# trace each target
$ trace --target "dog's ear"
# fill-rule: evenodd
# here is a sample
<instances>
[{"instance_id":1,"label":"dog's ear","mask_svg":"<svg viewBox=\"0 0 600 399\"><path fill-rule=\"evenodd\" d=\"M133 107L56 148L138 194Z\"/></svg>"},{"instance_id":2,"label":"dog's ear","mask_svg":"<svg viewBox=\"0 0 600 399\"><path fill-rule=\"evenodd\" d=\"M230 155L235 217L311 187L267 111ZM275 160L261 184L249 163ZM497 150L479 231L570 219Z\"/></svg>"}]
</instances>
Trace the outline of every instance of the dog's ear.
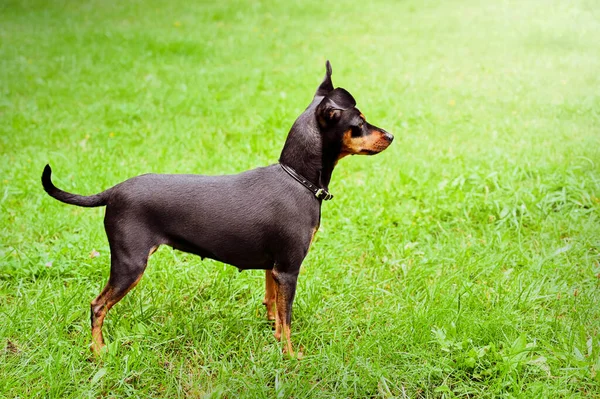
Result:
<instances>
[{"instance_id":1,"label":"dog's ear","mask_svg":"<svg viewBox=\"0 0 600 399\"><path fill-rule=\"evenodd\" d=\"M337 88L328 93L322 101L318 105L315 112L317 119L321 127L329 127L338 122L341 117L343 111L353 107L357 104L351 94L342 88Z\"/></svg>"},{"instance_id":2,"label":"dog's ear","mask_svg":"<svg viewBox=\"0 0 600 399\"><path fill-rule=\"evenodd\" d=\"M325 96L334 89L333 84L331 78L332 72L332 68L330 63L328 59L326 62L326 73L325 77L323 81L318 88L315 94L315 96Z\"/></svg>"},{"instance_id":3,"label":"dog's ear","mask_svg":"<svg viewBox=\"0 0 600 399\"><path fill-rule=\"evenodd\" d=\"M315 112L319 125L323 128L334 125L341 118L341 114L343 110L335 103L326 97L325 97L317 107Z\"/></svg>"}]
</instances>

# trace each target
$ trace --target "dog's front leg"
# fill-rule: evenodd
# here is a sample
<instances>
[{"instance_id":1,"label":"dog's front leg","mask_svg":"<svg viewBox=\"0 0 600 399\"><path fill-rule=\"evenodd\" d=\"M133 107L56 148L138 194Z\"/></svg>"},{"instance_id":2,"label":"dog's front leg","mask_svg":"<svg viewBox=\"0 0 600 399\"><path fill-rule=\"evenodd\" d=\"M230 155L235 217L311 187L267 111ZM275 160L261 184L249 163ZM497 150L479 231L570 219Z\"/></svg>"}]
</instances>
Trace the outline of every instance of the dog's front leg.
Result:
<instances>
[{"instance_id":1,"label":"dog's front leg","mask_svg":"<svg viewBox=\"0 0 600 399\"><path fill-rule=\"evenodd\" d=\"M276 289L274 280L272 274L272 270L265 270L265 296L263 302L266 308L267 312L267 320L276 320Z\"/></svg>"},{"instance_id":2,"label":"dog's front leg","mask_svg":"<svg viewBox=\"0 0 600 399\"><path fill-rule=\"evenodd\" d=\"M275 339L280 340L283 335L285 343L284 351L294 358L294 353L291 341L291 324L292 306L295 294L299 269L284 272L278 271L277 266L272 272L272 277L275 283L276 299L276 324Z\"/></svg>"}]
</instances>

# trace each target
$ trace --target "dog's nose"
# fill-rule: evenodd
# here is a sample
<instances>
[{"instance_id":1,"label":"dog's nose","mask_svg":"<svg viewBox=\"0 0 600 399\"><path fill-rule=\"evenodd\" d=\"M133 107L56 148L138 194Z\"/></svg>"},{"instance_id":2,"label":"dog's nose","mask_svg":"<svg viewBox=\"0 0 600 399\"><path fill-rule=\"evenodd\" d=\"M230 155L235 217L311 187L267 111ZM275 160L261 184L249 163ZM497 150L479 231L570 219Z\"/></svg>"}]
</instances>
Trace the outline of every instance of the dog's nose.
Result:
<instances>
[{"instance_id":1,"label":"dog's nose","mask_svg":"<svg viewBox=\"0 0 600 399\"><path fill-rule=\"evenodd\" d=\"M386 140L390 143L393 141L394 137L394 136L387 132L385 132L384 136Z\"/></svg>"}]
</instances>

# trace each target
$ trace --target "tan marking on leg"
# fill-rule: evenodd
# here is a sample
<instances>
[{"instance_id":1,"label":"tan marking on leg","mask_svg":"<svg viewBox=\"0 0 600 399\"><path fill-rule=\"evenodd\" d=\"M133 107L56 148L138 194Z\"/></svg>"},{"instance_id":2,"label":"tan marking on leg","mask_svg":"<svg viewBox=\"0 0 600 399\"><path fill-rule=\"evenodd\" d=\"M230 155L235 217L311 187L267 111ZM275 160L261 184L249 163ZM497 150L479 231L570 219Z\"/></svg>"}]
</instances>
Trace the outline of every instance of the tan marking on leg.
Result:
<instances>
[{"instance_id":1,"label":"tan marking on leg","mask_svg":"<svg viewBox=\"0 0 600 399\"><path fill-rule=\"evenodd\" d=\"M277 329L276 332L276 338L280 341L282 334L284 339L285 343L284 353L286 353L292 357L294 357L294 352L292 347L291 338L291 330L290 326L287 322L287 299L282 291L278 289L277 292L277 310L279 325L279 337L277 337Z\"/></svg>"},{"instance_id":2,"label":"tan marking on leg","mask_svg":"<svg viewBox=\"0 0 600 399\"><path fill-rule=\"evenodd\" d=\"M105 346L102 333L102 326L106 313L105 307L101 314L101 315L95 318L95 324L92 328L92 342L90 346L90 350L96 355L100 355L102 350Z\"/></svg>"},{"instance_id":3,"label":"tan marking on leg","mask_svg":"<svg viewBox=\"0 0 600 399\"><path fill-rule=\"evenodd\" d=\"M107 312L106 303L106 297L110 296L112 288L111 286L107 284L101 293L90 303L91 319L91 325L92 342L90 346L91 351L96 355L100 355L102 348L105 347L102 332L102 325Z\"/></svg>"},{"instance_id":4,"label":"tan marking on leg","mask_svg":"<svg viewBox=\"0 0 600 399\"><path fill-rule=\"evenodd\" d=\"M283 329L283 334L285 338L285 345L284 353L286 353L293 357L295 356L292 346L291 339L291 329L289 324L284 324Z\"/></svg>"},{"instance_id":5,"label":"tan marking on leg","mask_svg":"<svg viewBox=\"0 0 600 399\"><path fill-rule=\"evenodd\" d=\"M275 285L276 300L275 315L275 331L274 335L277 341L280 341L281 337L282 328L282 322L281 315L279 310L283 308L283 307L279 305L279 291L276 283Z\"/></svg>"},{"instance_id":6,"label":"tan marking on leg","mask_svg":"<svg viewBox=\"0 0 600 399\"><path fill-rule=\"evenodd\" d=\"M92 326L91 331L92 337L92 341L90 348L95 355L100 355L103 347L105 346L102 331L103 322L109 310L118 302L132 289L138 284L143 275L143 271L137 278L124 292L120 293L115 296L114 287L110 285L110 280L100 295L91 303L92 321Z\"/></svg>"},{"instance_id":7,"label":"tan marking on leg","mask_svg":"<svg viewBox=\"0 0 600 399\"><path fill-rule=\"evenodd\" d=\"M276 303L276 296L275 283L273 279L271 270L265 270L265 295L263 303L266 307L268 320L276 320L276 309L275 311Z\"/></svg>"}]
</instances>

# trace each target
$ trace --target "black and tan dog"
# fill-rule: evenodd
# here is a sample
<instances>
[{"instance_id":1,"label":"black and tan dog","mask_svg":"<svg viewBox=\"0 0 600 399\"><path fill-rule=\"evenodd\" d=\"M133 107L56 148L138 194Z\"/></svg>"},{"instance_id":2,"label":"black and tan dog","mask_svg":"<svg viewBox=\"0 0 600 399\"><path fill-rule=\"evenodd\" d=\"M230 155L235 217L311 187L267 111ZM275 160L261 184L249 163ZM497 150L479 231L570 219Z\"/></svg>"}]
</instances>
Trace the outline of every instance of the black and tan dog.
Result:
<instances>
[{"instance_id":1,"label":"black and tan dog","mask_svg":"<svg viewBox=\"0 0 600 399\"><path fill-rule=\"evenodd\" d=\"M334 167L341 158L355 154L373 155L386 149L394 138L389 133L368 123L358 109L352 95L342 88L334 89L331 79L331 64L326 62L326 75L309 106L297 119L290 130L278 163L233 175L222 176L146 174L129 179L99 194L84 196L68 193L55 187L51 181L51 168L47 164L42 175L43 187L49 195L62 202L84 207L106 206L104 223L111 251L110 279L104 289L91 303L92 351L98 354L104 345L101 328L107 312L137 284L145 270L149 256L162 244L187 252L233 265L241 269L266 269L266 290L264 302L269 320L275 319L275 336L279 341L284 335L286 352L293 356L290 334L291 313L299 270L320 223L322 201L331 199L328 188Z\"/></svg>"}]
</instances>

